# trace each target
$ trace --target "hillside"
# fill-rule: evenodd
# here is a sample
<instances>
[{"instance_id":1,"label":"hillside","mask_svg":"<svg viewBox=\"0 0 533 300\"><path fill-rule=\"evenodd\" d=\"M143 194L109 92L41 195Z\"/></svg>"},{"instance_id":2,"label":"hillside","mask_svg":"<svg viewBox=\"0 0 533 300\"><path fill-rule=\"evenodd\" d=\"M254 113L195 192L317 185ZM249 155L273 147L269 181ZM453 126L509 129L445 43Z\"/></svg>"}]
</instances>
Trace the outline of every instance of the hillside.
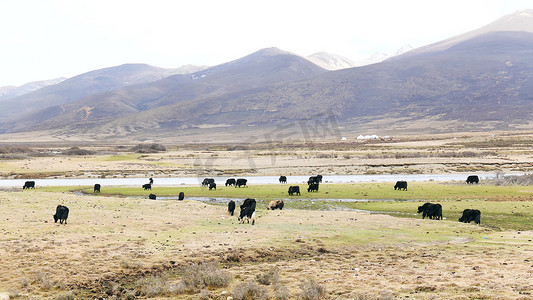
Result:
<instances>
[{"instance_id":1,"label":"hillside","mask_svg":"<svg viewBox=\"0 0 533 300\"><path fill-rule=\"evenodd\" d=\"M6 131L26 131L35 127L35 122L39 123L39 129L67 128L75 130L82 129L88 129L119 117L126 116L168 105L180 105L184 102L200 98L215 97L229 93L278 83L304 79L310 76L325 72L325 70L298 56L275 48L261 50L240 59L190 74L169 76L161 80L115 89L106 93L94 94L76 101L61 105L51 106L20 119L8 127ZM139 128L137 124L130 125ZM179 118L177 114L173 118Z\"/></svg>"},{"instance_id":2,"label":"hillside","mask_svg":"<svg viewBox=\"0 0 533 300\"><path fill-rule=\"evenodd\" d=\"M383 62L361 67L328 72L299 56L274 48L264 49L237 60L186 75L173 75L159 80L121 87L42 109L2 127L5 132L25 132L40 128L56 136L66 135L105 138L133 138L138 139L209 135L208 140L224 139L232 132L254 132L252 136L262 136L265 131L304 121L312 120L321 114L335 119L337 126L345 132L359 132L369 130L382 133L398 133L468 131L479 131L522 128L531 128L533 90L533 11L529 10L515 13L474 31L411 51Z\"/></svg>"},{"instance_id":3,"label":"hillside","mask_svg":"<svg viewBox=\"0 0 533 300\"><path fill-rule=\"evenodd\" d=\"M0 101L30 93L37 90L50 85L54 85L59 83L65 80L67 78L56 78L56 79L37 81L27 83L17 87L15 86L8 86L0 87Z\"/></svg>"},{"instance_id":4,"label":"hillside","mask_svg":"<svg viewBox=\"0 0 533 300\"><path fill-rule=\"evenodd\" d=\"M306 59L327 70L336 70L350 68L355 67L356 63L349 59L345 57L336 54L332 54L324 52L319 52L313 54L306 57Z\"/></svg>"},{"instance_id":5,"label":"hillside","mask_svg":"<svg viewBox=\"0 0 533 300\"><path fill-rule=\"evenodd\" d=\"M107 68L88 72L65 80L57 84L47 86L30 93L8 99L0 102L0 115L3 121L11 122L21 117L21 106L25 107L23 115L28 115L45 108L55 105L60 105L75 101L91 95L116 89L122 87L139 83L155 81L173 74L174 70L168 69L164 69L142 64L127 64L119 66Z\"/></svg>"},{"instance_id":6,"label":"hillside","mask_svg":"<svg viewBox=\"0 0 533 300\"><path fill-rule=\"evenodd\" d=\"M496 32L482 35L458 44L444 51L405 57L368 66L325 73L306 80L285 83L197 99L183 103L171 105L129 116L122 117L100 127L103 132L118 134L142 134L143 130L134 130L132 124L139 124L138 128L149 127L152 132L167 132L173 128L184 130L196 127L241 126L251 127L275 126L311 118L321 113L334 116L337 123L346 130L370 129L389 133L401 130L432 132L449 132L447 131L510 129L520 126L528 126L532 114L533 76L533 34L525 32Z\"/></svg>"}]
</instances>

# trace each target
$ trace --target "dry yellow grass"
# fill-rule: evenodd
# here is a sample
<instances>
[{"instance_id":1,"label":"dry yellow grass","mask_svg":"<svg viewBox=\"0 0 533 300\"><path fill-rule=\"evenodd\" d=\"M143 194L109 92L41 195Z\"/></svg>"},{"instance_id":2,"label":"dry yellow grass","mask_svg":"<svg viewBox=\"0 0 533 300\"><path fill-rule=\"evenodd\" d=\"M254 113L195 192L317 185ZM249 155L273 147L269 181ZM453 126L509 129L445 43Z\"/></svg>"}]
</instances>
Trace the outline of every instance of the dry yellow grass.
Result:
<instances>
[{"instance_id":1,"label":"dry yellow grass","mask_svg":"<svg viewBox=\"0 0 533 300\"><path fill-rule=\"evenodd\" d=\"M142 177L195 176L303 175L316 174L402 174L459 173L532 172L533 168L530 159L533 153L529 147L532 133L525 132L521 134L513 133L483 133L470 133L447 135L398 137L391 141L366 142L356 141L352 138L350 142L328 142L302 143L291 145L280 144L270 147L262 145L238 145L237 149L249 147L249 150L235 150L233 145L191 145L184 149L168 146L169 151L152 154L137 154L126 151L130 147L106 146L81 146L81 148L99 151L97 155L37 157L17 160L5 160L0 162L0 176L7 178L35 176L39 178L68 177ZM67 150L69 146L51 146L45 147L48 150Z\"/></svg>"},{"instance_id":2,"label":"dry yellow grass","mask_svg":"<svg viewBox=\"0 0 533 300\"><path fill-rule=\"evenodd\" d=\"M3 212L0 221L0 294L52 297L70 292L78 298L107 297L135 289L135 281L146 276L168 273L172 282L179 281L178 267L191 262L214 261L225 267L235 278L228 287L203 291L218 300L225 290L230 294L233 288L274 266L280 269L280 282L294 298L299 292L302 279L312 278L325 287L331 298L351 299L366 297L404 297L423 299L435 296L448 299L479 298L530 299L533 279L533 232L497 232L485 227L455 222L396 218L390 216L347 211L302 211L288 208L282 211L269 211L259 207L257 225L238 224L236 217L228 217L225 207L208 205L193 201L157 201L129 198L79 196L66 193L48 193L36 191L12 192L0 192L0 206ZM52 215L58 203L69 206L70 212L67 226L53 223ZM197 299L200 294L180 294L171 297ZM268 286L269 295L274 295L273 287Z\"/></svg>"}]
</instances>

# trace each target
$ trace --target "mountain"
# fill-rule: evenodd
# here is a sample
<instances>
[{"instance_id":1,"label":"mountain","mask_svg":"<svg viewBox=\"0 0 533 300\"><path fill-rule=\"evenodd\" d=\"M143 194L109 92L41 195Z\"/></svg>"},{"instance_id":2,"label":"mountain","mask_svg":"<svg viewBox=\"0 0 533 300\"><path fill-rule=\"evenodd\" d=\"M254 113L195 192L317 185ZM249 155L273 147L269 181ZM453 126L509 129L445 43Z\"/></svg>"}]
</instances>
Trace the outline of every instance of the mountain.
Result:
<instances>
[{"instance_id":1,"label":"mountain","mask_svg":"<svg viewBox=\"0 0 533 300\"><path fill-rule=\"evenodd\" d=\"M173 71L173 74L188 74L193 73L207 69L210 66L203 66L205 65L200 66L196 65L188 64L186 65L184 65L178 68Z\"/></svg>"},{"instance_id":2,"label":"mountain","mask_svg":"<svg viewBox=\"0 0 533 300\"><path fill-rule=\"evenodd\" d=\"M515 13L477 30L405 53L379 63L334 71L327 71L299 56L274 48L264 49L237 60L186 75L172 75L159 80L121 87L59 105L49 106L1 127L4 132L23 132L41 128L56 136L74 136L85 139L172 140L178 136L196 139L200 136L208 136L211 142L230 138L249 142L268 136L274 139L289 139L286 130L319 131L318 127L303 128L306 122L317 123L316 116L328 116L339 130L356 132L369 131L382 134L390 134L423 132L482 131L499 129L532 128L533 104L533 14L529 10Z\"/></svg>"},{"instance_id":3,"label":"mountain","mask_svg":"<svg viewBox=\"0 0 533 300\"><path fill-rule=\"evenodd\" d=\"M14 86L6 86L0 87L0 101L11 98L27 94L35 91L47 86L55 85L67 79L64 77L48 80L36 81L27 83L18 87ZM172 74L188 74L200 71L208 68L208 66L200 66L189 64L173 69L169 69L165 70L162 76L168 76ZM144 70L140 67L139 71L144 73ZM138 80L133 82L134 84L139 82ZM148 80L155 80L152 78L148 78Z\"/></svg>"},{"instance_id":4,"label":"mountain","mask_svg":"<svg viewBox=\"0 0 533 300\"><path fill-rule=\"evenodd\" d=\"M409 45L404 45L406 46L403 46L394 53L392 54L388 54L380 52L377 52L365 59L354 62L354 67L359 67L381 62L393 57L395 57L401 55L410 51L414 48L413 47Z\"/></svg>"},{"instance_id":5,"label":"mountain","mask_svg":"<svg viewBox=\"0 0 533 300\"><path fill-rule=\"evenodd\" d=\"M21 118L21 111L20 107L24 106L24 114L30 114L42 109L55 105L65 104L95 94L113 90L121 87L158 80L173 74L175 70L158 68L143 64L127 64L119 66L107 68L88 72L65 80L57 84L47 86L30 93L8 99L0 102L0 115L3 121L12 121L16 118Z\"/></svg>"},{"instance_id":6,"label":"mountain","mask_svg":"<svg viewBox=\"0 0 533 300\"><path fill-rule=\"evenodd\" d=\"M233 61L190 74L184 75L180 74L169 76L161 80L116 88L110 91L91 95L57 105L49 106L3 126L4 132L15 131L24 131L35 127L37 121L40 129L63 128L90 128L115 119L122 116L128 116L142 111L149 110L168 105L180 104L187 101L199 98L215 97L225 94L266 86L277 83L304 79L327 71L294 54L274 48L266 48L237 60Z\"/></svg>"},{"instance_id":7,"label":"mountain","mask_svg":"<svg viewBox=\"0 0 533 300\"><path fill-rule=\"evenodd\" d=\"M523 18L529 13L522 11L513 15L520 20L515 22L513 16L504 17L505 24L520 23L528 30L506 31L496 22L478 30L445 41L449 47L442 47L442 41L426 47L421 51L414 50L376 64L360 67L322 73L303 80L281 83L223 94L197 98L180 104L169 105L129 116L124 116L99 127L99 131L111 134L141 134L143 126L148 126L155 132L167 132L172 128L183 130L195 128L216 128L220 126L267 128L307 120L319 114L331 115L344 130L361 130L370 129L388 133L409 132L438 132L526 128L531 125L533 109L533 35L528 28L533 28L531 19Z\"/></svg>"},{"instance_id":8,"label":"mountain","mask_svg":"<svg viewBox=\"0 0 533 300\"><path fill-rule=\"evenodd\" d=\"M0 101L10 98L30 93L46 86L54 85L59 83L65 80L67 78L57 78L55 79L47 80L30 82L25 84L18 87L12 86L8 86L0 87Z\"/></svg>"},{"instance_id":9,"label":"mountain","mask_svg":"<svg viewBox=\"0 0 533 300\"><path fill-rule=\"evenodd\" d=\"M336 54L332 54L325 52L319 52L313 54L306 57L306 59L327 70L336 70L354 67L357 65L353 61L345 57Z\"/></svg>"},{"instance_id":10,"label":"mountain","mask_svg":"<svg viewBox=\"0 0 533 300\"><path fill-rule=\"evenodd\" d=\"M526 32L533 33L533 9L528 9L524 10L521 10L509 15L507 15L487 25L476 30L471 31L427 46L418 48L414 51L410 51L409 55L417 55L428 52L442 51L450 48L455 45L488 33L503 32Z\"/></svg>"},{"instance_id":11,"label":"mountain","mask_svg":"<svg viewBox=\"0 0 533 300\"><path fill-rule=\"evenodd\" d=\"M403 54L413 49L410 45L403 46L394 53L390 54L383 53L381 52L377 52L370 56L362 60L354 61L348 58L336 54L332 54L325 52L320 52L307 56L306 59L327 70L337 70L356 67L359 67L381 62L392 57L398 56Z\"/></svg>"}]
</instances>

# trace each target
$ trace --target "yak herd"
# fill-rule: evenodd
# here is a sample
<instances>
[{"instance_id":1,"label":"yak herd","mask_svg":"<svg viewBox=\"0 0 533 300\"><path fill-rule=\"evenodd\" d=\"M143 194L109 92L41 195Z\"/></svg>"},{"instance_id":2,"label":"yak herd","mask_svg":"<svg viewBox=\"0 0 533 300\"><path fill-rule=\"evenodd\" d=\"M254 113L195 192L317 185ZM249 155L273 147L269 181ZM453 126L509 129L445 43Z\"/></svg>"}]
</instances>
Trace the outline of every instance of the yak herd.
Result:
<instances>
[{"instance_id":1,"label":"yak herd","mask_svg":"<svg viewBox=\"0 0 533 300\"><path fill-rule=\"evenodd\" d=\"M246 198L240 208L241 210L238 219L239 223L245 222L255 224L255 218L256 200L251 198ZM436 220L442 220L442 208L441 204L434 204L429 202L418 207L417 213L422 213L422 219L426 218ZM473 221L477 224L480 224L481 211L475 209L466 209L462 212L462 216L457 220L460 222L469 223ZM55 222L60 221L60 224L67 224L69 209L65 206L59 204L56 208L56 212L53 216ZM318 175L309 177L307 192L318 192L320 183L322 183L323 175ZM231 178L226 180L225 186L243 187L247 187L247 179L241 178L237 179ZM278 209L282 210L284 206L283 200L273 200L268 204L267 209L270 210ZM201 186L216 190L216 184L214 178L206 178L202 181ZM394 190L407 191L407 181L397 181L394 186ZM299 186L289 186L288 191L289 196L301 195ZM479 178L476 174L467 177L466 184L479 184ZM228 213L233 217L236 206L235 201L230 200L228 204ZM22 189L35 189L35 181L26 181ZM149 183L141 185L144 190L150 190L154 180L150 178ZM101 184L95 184L93 190L95 194L101 192ZM287 176L279 176L279 182L283 184L287 183ZM156 195L152 193L147 197L153 200L158 199ZM184 201L184 193L180 191L178 199Z\"/></svg>"}]
</instances>

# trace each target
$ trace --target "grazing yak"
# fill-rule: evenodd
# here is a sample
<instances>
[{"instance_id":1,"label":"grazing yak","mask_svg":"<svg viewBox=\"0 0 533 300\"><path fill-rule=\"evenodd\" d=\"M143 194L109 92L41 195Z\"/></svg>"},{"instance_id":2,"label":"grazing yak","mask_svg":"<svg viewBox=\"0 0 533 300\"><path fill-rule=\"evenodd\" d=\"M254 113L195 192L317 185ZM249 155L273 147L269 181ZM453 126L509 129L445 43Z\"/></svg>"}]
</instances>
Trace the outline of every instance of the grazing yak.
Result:
<instances>
[{"instance_id":1,"label":"grazing yak","mask_svg":"<svg viewBox=\"0 0 533 300\"><path fill-rule=\"evenodd\" d=\"M279 182L282 183L287 183L287 177L285 176L280 176L279 178Z\"/></svg>"},{"instance_id":2,"label":"grazing yak","mask_svg":"<svg viewBox=\"0 0 533 300\"><path fill-rule=\"evenodd\" d=\"M479 177L476 175L471 175L467 177L466 183L469 184L474 184L474 183L478 184L479 182Z\"/></svg>"},{"instance_id":3,"label":"grazing yak","mask_svg":"<svg viewBox=\"0 0 533 300\"><path fill-rule=\"evenodd\" d=\"M58 205L56 209L56 212L53 216L55 224L59 220L62 225L64 221L65 226L67 224L67 220L69 212L69 211L68 207L62 205Z\"/></svg>"},{"instance_id":4,"label":"grazing yak","mask_svg":"<svg viewBox=\"0 0 533 300\"><path fill-rule=\"evenodd\" d=\"M142 185L142 188L145 190L151 190L151 184L146 184Z\"/></svg>"},{"instance_id":5,"label":"grazing yak","mask_svg":"<svg viewBox=\"0 0 533 300\"><path fill-rule=\"evenodd\" d=\"M284 206L284 201L282 200L274 200L270 202L267 207L267 210L271 210L278 209L282 210Z\"/></svg>"},{"instance_id":6,"label":"grazing yak","mask_svg":"<svg viewBox=\"0 0 533 300\"><path fill-rule=\"evenodd\" d=\"M442 219L442 206L439 204L426 203L423 205L418 207L418 213L423 213L423 220L426 216L430 219L435 219L437 220Z\"/></svg>"},{"instance_id":7,"label":"grazing yak","mask_svg":"<svg viewBox=\"0 0 533 300\"><path fill-rule=\"evenodd\" d=\"M291 197L294 194L300 195L300 190L299 186L290 186L288 190L288 193Z\"/></svg>"},{"instance_id":8,"label":"grazing yak","mask_svg":"<svg viewBox=\"0 0 533 300\"><path fill-rule=\"evenodd\" d=\"M232 216L234 215L234 211L236 206L235 201L231 200L230 200L228 204L228 213Z\"/></svg>"},{"instance_id":9,"label":"grazing yak","mask_svg":"<svg viewBox=\"0 0 533 300\"><path fill-rule=\"evenodd\" d=\"M319 188L319 184L317 183L313 183L309 185L307 190L309 191L307 192L318 192Z\"/></svg>"},{"instance_id":10,"label":"grazing yak","mask_svg":"<svg viewBox=\"0 0 533 300\"><path fill-rule=\"evenodd\" d=\"M239 187L240 188L241 186L245 186L246 188L247 184L247 179L239 178L241 179L238 179L237 178L235 187Z\"/></svg>"},{"instance_id":11,"label":"grazing yak","mask_svg":"<svg viewBox=\"0 0 533 300\"><path fill-rule=\"evenodd\" d=\"M157 200L155 199L157 198L155 194L149 194L149 199L153 200Z\"/></svg>"},{"instance_id":12,"label":"grazing yak","mask_svg":"<svg viewBox=\"0 0 533 300\"><path fill-rule=\"evenodd\" d=\"M209 184L209 190L213 190L212 189L216 190L216 183L213 182Z\"/></svg>"},{"instance_id":13,"label":"grazing yak","mask_svg":"<svg viewBox=\"0 0 533 300\"><path fill-rule=\"evenodd\" d=\"M322 177L323 179L322 175L315 175L317 176L313 176L309 177L308 183L309 185L314 183L318 183L317 184L322 182Z\"/></svg>"},{"instance_id":14,"label":"grazing yak","mask_svg":"<svg viewBox=\"0 0 533 300\"><path fill-rule=\"evenodd\" d=\"M479 210L475 209L465 209L462 214L462 216L457 220L460 222L469 223L473 220L476 224L480 224L480 216L481 214Z\"/></svg>"},{"instance_id":15,"label":"grazing yak","mask_svg":"<svg viewBox=\"0 0 533 300\"><path fill-rule=\"evenodd\" d=\"M233 186L231 185L235 186L236 184L236 180L233 178L229 178L231 179L227 179L225 185L226 186Z\"/></svg>"},{"instance_id":16,"label":"grazing yak","mask_svg":"<svg viewBox=\"0 0 533 300\"><path fill-rule=\"evenodd\" d=\"M402 190L402 188L405 192L407 189L407 182L405 181L397 181L394 187L394 190Z\"/></svg>"},{"instance_id":17,"label":"grazing yak","mask_svg":"<svg viewBox=\"0 0 533 300\"><path fill-rule=\"evenodd\" d=\"M252 221L252 225L256 224L255 223L255 213L256 203L255 199L249 198L248 197L240 207L241 209L240 214L238 218L239 223L244 223L246 220L249 224L251 219Z\"/></svg>"},{"instance_id":18,"label":"grazing yak","mask_svg":"<svg viewBox=\"0 0 533 300\"><path fill-rule=\"evenodd\" d=\"M180 192L178 198L178 200L184 200L184 192Z\"/></svg>"},{"instance_id":19,"label":"grazing yak","mask_svg":"<svg viewBox=\"0 0 533 300\"><path fill-rule=\"evenodd\" d=\"M101 186L100 184L95 184L94 187L94 193L99 192L100 192Z\"/></svg>"},{"instance_id":20,"label":"grazing yak","mask_svg":"<svg viewBox=\"0 0 533 300\"><path fill-rule=\"evenodd\" d=\"M216 181L212 178L206 178L202 181L201 186L209 186L210 183L214 183Z\"/></svg>"},{"instance_id":21,"label":"grazing yak","mask_svg":"<svg viewBox=\"0 0 533 300\"><path fill-rule=\"evenodd\" d=\"M23 189L28 189L32 188L35 189L35 181L26 181L23 187Z\"/></svg>"}]
</instances>

